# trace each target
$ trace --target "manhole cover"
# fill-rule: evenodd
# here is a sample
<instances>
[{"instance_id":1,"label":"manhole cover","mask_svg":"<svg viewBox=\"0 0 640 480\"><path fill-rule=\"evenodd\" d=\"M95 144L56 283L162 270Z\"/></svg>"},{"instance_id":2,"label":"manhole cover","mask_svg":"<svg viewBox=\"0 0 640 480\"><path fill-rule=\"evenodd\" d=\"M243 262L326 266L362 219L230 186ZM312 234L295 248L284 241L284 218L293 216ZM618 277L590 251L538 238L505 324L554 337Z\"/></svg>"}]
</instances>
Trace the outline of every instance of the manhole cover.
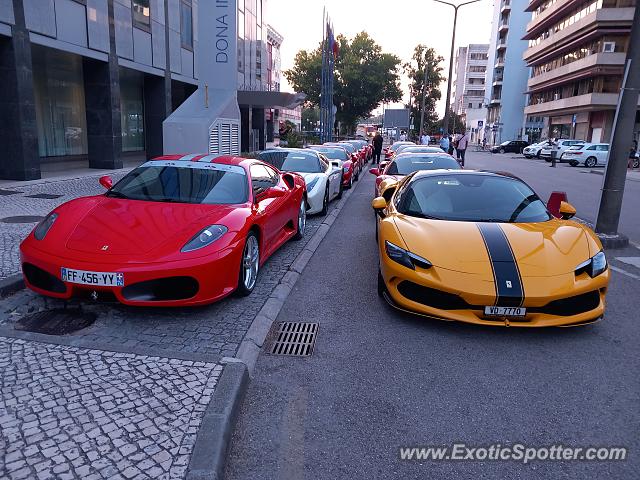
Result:
<instances>
[{"instance_id":1,"label":"manhole cover","mask_svg":"<svg viewBox=\"0 0 640 480\"><path fill-rule=\"evenodd\" d=\"M41 221L45 217L39 216L10 216L12 217L7 217L0 219L0 222L5 223L13 224L30 223L37 223Z\"/></svg>"},{"instance_id":2,"label":"manhole cover","mask_svg":"<svg viewBox=\"0 0 640 480\"><path fill-rule=\"evenodd\" d=\"M275 342L272 347L270 353L276 355L299 356L310 356L313 352L318 329L318 323L281 322L278 326Z\"/></svg>"},{"instance_id":3,"label":"manhole cover","mask_svg":"<svg viewBox=\"0 0 640 480\"><path fill-rule=\"evenodd\" d=\"M61 197L64 195L58 194L39 193L39 194L28 195L24 196L30 198L43 199L56 199Z\"/></svg>"},{"instance_id":4,"label":"manhole cover","mask_svg":"<svg viewBox=\"0 0 640 480\"><path fill-rule=\"evenodd\" d=\"M53 309L35 313L21 318L16 324L14 329L50 335L62 335L69 334L92 325L95 321L96 317L94 313L87 312L77 309Z\"/></svg>"},{"instance_id":5,"label":"manhole cover","mask_svg":"<svg viewBox=\"0 0 640 480\"><path fill-rule=\"evenodd\" d=\"M5 196L17 194L23 192L17 191L3 189L0 189L0 196Z\"/></svg>"}]
</instances>

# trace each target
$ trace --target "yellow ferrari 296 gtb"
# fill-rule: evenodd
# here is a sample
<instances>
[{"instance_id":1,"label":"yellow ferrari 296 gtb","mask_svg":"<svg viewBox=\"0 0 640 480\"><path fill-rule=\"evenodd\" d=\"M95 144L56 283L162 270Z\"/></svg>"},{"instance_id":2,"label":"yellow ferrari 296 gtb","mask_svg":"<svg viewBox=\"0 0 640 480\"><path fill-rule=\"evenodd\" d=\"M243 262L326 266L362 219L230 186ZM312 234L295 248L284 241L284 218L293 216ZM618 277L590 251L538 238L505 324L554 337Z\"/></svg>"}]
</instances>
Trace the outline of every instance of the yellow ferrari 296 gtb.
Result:
<instances>
[{"instance_id":1,"label":"yellow ferrari 296 gtb","mask_svg":"<svg viewBox=\"0 0 640 480\"><path fill-rule=\"evenodd\" d=\"M608 266L600 241L591 229L570 219L576 211L569 203L562 202L559 219L550 214L545 205L526 183L508 174L466 170L417 171L400 181L386 180L380 187L381 197L374 198L372 205L377 214L379 255L378 292L394 307L433 318L487 325L535 327L579 325L593 322L603 317L609 274Z\"/></svg>"}]
</instances>

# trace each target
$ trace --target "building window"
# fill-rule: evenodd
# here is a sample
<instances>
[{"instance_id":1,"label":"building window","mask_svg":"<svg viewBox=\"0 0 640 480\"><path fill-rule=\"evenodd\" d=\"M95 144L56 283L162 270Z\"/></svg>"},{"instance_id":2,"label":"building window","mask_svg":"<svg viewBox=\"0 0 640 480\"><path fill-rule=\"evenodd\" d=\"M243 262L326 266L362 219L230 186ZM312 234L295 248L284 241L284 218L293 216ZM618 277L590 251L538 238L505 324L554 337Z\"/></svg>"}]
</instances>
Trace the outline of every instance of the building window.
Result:
<instances>
[{"instance_id":1,"label":"building window","mask_svg":"<svg viewBox=\"0 0 640 480\"><path fill-rule=\"evenodd\" d=\"M136 71L125 69L120 69L121 124L122 142L122 151L127 152L144 151L145 147L144 120L143 81L143 75Z\"/></svg>"},{"instance_id":2,"label":"building window","mask_svg":"<svg viewBox=\"0 0 640 480\"><path fill-rule=\"evenodd\" d=\"M193 49L193 26L192 9L191 0L181 0L180 6L181 18L181 41L182 47L191 50Z\"/></svg>"},{"instance_id":3,"label":"building window","mask_svg":"<svg viewBox=\"0 0 640 480\"><path fill-rule=\"evenodd\" d=\"M45 157L84 155L88 154L87 141L86 116L82 62L82 57L56 50L34 45L32 49L34 88L39 155Z\"/></svg>"},{"instance_id":4,"label":"building window","mask_svg":"<svg viewBox=\"0 0 640 480\"><path fill-rule=\"evenodd\" d=\"M133 21L135 26L142 28L146 30L150 30L150 0L133 0L132 3Z\"/></svg>"}]
</instances>

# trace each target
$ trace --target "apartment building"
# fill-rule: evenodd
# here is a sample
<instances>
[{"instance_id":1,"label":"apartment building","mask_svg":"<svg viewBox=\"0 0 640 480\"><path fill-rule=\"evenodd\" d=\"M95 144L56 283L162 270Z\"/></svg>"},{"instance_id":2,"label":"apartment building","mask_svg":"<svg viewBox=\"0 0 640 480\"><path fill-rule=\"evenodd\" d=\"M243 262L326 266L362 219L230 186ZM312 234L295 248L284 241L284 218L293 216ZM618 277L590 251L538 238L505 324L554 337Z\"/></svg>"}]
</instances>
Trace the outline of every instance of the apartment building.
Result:
<instances>
[{"instance_id":1,"label":"apartment building","mask_svg":"<svg viewBox=\"0 0 640 480\"><path fill-rule=\"evenodd\" d=\"M528 42L522 39L526 32L526 26L531 18L531 12L525 10L527 6L526 0L495 0L486 79L487 91L487 112L486 133L488 143L496 144L503 141L523 138L526 133L534 130L538 126L531 122L536 117L526 118L524 112L529 71L522 57Z\"/></svg>"},{"instance_id":2,"label":"apartment building","mask_svg":"<svg viewBox=\"0 0 640 480\"><path fill-rule=\"evenodd\" d=\"M543 118L544 126L543 136L558 138L575 138L595 142L608 142L612 132L614 115L622 82L626 53L629 46L629 34L636 4L636 0L530 0L526 8L532 15L523 38L529 42L523 58L531 68L531 77L528 81L528 92L529 100L525 110L527 115L535 115ZM636 115L636 139L640 125L640 115Z\"/></svg>"},{"instance_id":3,"label":"apartment building","mask_svg":"<svg viewBox=\"0 0 640 480\"><path fill-rule=\"evenodd\" d=\"M487 67L489 44L471 44L464 47L459 47L456 54L454 73L454 85L451 102L453 111L464 119L464 128L469 134L473 142L484 139L484 122L487 114L486 105L486 90L485 79ZM463 129L462 124L459 129Z\"/></svg>"}]
</instances>

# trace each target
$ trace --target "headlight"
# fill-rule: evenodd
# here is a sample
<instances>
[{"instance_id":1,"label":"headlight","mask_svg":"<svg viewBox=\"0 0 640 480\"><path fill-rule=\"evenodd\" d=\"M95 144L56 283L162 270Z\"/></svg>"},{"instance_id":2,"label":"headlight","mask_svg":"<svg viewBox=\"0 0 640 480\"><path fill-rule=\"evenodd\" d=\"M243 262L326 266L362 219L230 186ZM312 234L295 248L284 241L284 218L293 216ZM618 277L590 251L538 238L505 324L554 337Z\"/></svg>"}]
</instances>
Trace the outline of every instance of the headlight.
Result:
<instances>
[{"instance_id":1,"label":"headlight","mask_svg":"<svg viewBox=\"0 0 640 480\"><path fill-rule=\"evenodd\" d=\"M205 228L193 237L190 241L185 244L181 250L181 252L190 252L207 246L222 237L228 230L226 226L220 225L212 225Z\"/></svg>"},{"instance_id":2,"label":"headlight","mask_svg":"<svg viewBox=\"0 0 640 480\"><path fill-rule=\"evenodd\" d=\"M58 213L51 213L46 217L38 224L34 230L34 237L38 240L43 240L54 223L58 217Z\"/></svg>"},{"instance_id":3,"label":"headlight","mask_svg":"<svg viewBox=\"0 0 640 480\"><path fill-rule=\"evenodd\" d=\"M589 276L593 278L603 273L607 268L607 262L605 254L602 250L593 257L577 266L575 270L575 276L579 275L585 272L589 274Z\"/></svg>"},{"instance_id":4,"label":"headlight","mask_svg":"<svg viewBox=\"0 0 640 480\"><path fill-rule=\"evenodd\" d=\"M307 188L307 191L311 191L318 182L320 177L316 177L306 184Z\"/></svg>"},{"instance_id":5,"label":"headlight","mask_svg":"<svg viewBox=\"0 0 640 480\"><path fill-rule=\"evenodd\" d=\"M432 264L427 260L404 249L388 241L385 241L385 249L389 258L398 263L415 271L415 265L426 269L432 267Z\"/></svg>"}]
</instances>

